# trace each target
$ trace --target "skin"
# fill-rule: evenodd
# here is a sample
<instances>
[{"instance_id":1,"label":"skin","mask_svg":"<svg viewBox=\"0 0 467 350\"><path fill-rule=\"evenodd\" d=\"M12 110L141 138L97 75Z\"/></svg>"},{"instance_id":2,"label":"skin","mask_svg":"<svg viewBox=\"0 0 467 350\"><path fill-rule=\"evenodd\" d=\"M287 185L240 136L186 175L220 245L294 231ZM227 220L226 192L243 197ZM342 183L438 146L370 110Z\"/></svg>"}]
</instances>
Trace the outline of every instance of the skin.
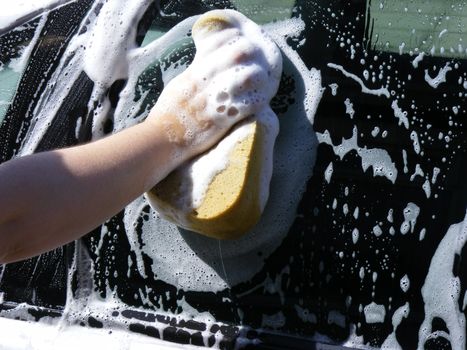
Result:
<instances>
[{"instance_id":1,"label":"skin","mask_svg":"<svg viewBox=\"0 0 467 350\"><path fill-rule=\"evenodd\" d=\"M78 239L117 213L126 205L151 188L183 162L211 147L242 117L213 117L203 113L207 97L202 84L194 81L188 71L172 81L166 88L144 122L128 129L95 142L70 148L35 154L11 160L0 165L0 263L10 263L37 255ZM176 109L166 107L177 105Z\"/></svg>"}]
</instances>

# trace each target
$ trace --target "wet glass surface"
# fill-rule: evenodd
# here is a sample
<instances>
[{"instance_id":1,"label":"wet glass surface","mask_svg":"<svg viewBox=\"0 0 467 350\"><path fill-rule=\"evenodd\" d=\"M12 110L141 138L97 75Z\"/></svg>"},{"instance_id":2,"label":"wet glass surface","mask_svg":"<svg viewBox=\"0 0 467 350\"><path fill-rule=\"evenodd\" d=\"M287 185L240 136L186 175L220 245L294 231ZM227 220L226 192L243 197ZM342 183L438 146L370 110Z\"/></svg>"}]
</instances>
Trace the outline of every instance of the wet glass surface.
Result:
<instances>
[{"instance_id":1,"label":"wet glass surface","mask_svg":"<svg viewBox=\"0 0 467 350\"><path fill-rule=\"evenodd\" d=\"M144 119L168 80L185 69L195 55L188 24L171 31L171 41L153 45L178 23L214 8L235 8L264 26L283 51L285 64L281 85L272 105L280 119L281 133L275 148L291 152L289 165L276 162L266 217L284 197L277 194L287 185L285 179L297 179L285 213L277 210L277 233L261 221L253 235L237 242L218 242L181 229L160 219L143 197L77 243L27 261L0 267L1 317L41 320L45 316L66 317L68 322L91 327L118 327L171 341L224 348L309 348L318 344L344 345L352 348L465 349L466 266L465 262L467 178L466 98L467 84L466 4L461 1L371 1L300 1L196 1L164 1L147 6L142 2L137 16L119 25L137 27L132 43L149 51L136 51L127 77L110 70L107 86L102 88L86 67L86 44L86 34L94 31L106 5L96 1L74 1L0 33L0 114L4 114L0 130L1 161L18 155L73 145L115 132ZM322 90L312 93L317 76ZM315 115L312 103L319 102Z\"/></svg>"}]
</instances>

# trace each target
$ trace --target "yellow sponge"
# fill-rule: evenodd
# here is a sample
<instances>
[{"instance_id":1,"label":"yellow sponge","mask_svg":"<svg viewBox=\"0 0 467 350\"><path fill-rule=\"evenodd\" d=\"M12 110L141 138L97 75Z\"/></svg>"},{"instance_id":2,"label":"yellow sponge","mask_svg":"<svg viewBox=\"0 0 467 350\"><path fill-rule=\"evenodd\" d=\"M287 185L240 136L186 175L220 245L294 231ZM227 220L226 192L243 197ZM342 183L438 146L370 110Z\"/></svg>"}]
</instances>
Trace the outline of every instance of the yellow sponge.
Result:
<instances>
[{"instance_id":1,"label":"yellow sponge","mask_svg":"<svg viewBox=\"0 0 467 350\"><path fill-rule=\"evenodd\" d=\"M213 177L206 190L201 204L194 208L189 208L192 200L188 192L192 189L187 187L187 182L192 181L187 176L190 171L185 168L180 168L176 170L152 189L147 195L149 199L163 217L187 229L212 237L220 239L230 239L239 237L256 224L261 215L263 205L260 192L263 169L265 127L257 120L246 123L241 127L247 131L242 139L236 142L228 155L228 165Z\"/></svg>"}]
</instances>

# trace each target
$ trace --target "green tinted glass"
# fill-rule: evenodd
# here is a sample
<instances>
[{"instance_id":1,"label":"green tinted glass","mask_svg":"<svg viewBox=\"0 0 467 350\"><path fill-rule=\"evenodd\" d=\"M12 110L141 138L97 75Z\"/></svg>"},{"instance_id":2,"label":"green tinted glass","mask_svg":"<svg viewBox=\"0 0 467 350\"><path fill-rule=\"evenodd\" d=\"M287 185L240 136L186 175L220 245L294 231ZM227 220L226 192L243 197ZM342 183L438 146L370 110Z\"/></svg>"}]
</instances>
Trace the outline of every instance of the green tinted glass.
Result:
<instances>
[{"instance_id":1,"label":"green tinted glass","mask_svg":"<svg viewBox=\"0 0 467 350\"><path fill-rule=\"evenodd\" d=\"M465 29L467 25L467 2L460 0L419 0L391 1L381 0L373 1L369 0L367 7L367 20L368 36L370 47L377 50L405 53L411 53L424 52L432 55L450 57L465 57L467 53L467 39L465 35Z\"/></svg>"}]
</instances>

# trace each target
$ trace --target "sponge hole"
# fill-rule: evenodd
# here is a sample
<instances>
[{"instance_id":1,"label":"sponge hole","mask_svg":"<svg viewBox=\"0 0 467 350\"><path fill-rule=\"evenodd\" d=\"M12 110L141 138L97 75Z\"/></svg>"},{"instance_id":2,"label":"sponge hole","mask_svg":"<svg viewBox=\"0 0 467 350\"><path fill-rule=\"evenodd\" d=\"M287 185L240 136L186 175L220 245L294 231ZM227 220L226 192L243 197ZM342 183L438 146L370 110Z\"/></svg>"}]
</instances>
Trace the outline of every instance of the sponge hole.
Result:
<instances>
[{"instance_id":1,"label":"sponge hole","mask_svg":"<svg viewBox=\"0 0 467 350\"><path fill-rule=\"evenodd\" d=\"M237 115L238 113L238 109L235 107L230 107L227 112L227 114L229 117L233 117Z\"/></svg>"},{"instance_id":2,"label":"sponge hole","mask_svg":"<svg viewBox=\"0 0 467 350\"><path fill-rule=\"evenodd\" d=\"M225 111L226 107L224 105L220 105L222 106L217 107L216 111L219 113L223 113Z\"/></svg>"},{"instance_id":3,"label":"sponge hole","mask_svg":"<svg viewBox=\"0 0 467 350\"><path fill-rule=\"evenodd\" d=\"M229 94L227 92L223 91L221 92L219 92L217 96L217 100L218 102L222 102L228 99L229 98Z\"/></svg>"}]
</instances>

